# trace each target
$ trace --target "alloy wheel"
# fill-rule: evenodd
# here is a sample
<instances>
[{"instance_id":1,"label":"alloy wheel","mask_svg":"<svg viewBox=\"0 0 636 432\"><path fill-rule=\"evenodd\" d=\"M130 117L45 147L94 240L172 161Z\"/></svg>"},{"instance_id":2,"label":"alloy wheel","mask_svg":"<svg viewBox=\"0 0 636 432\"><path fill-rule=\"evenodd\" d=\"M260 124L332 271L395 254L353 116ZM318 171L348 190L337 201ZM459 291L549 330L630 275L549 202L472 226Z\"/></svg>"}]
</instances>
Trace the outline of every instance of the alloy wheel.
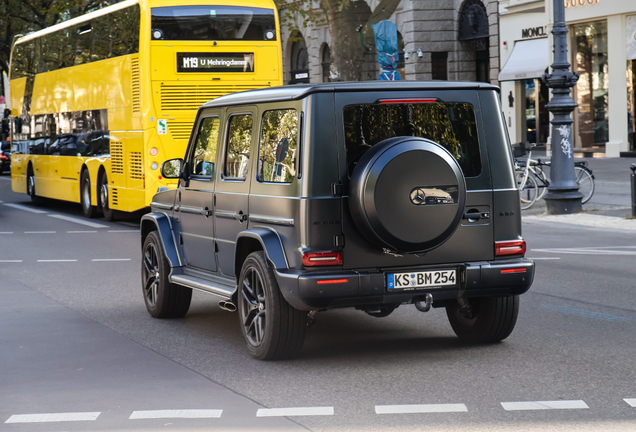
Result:
<instances>
[{"instance_id":1,"label":"alloy wheel","mask_svg":"<svg viewBox=\"0 0 636 432\"><path fill-rule=\"evenodd\" d=\"M267 305L266 304L263 278L259 271L255 267L251 267L246 270L241 288L241 300L243 307L241 310L242 316L241 316L246 336L251 345L258 346L263 342L266 326Z\"/></svg>"},{"instance_id":2,"label":"alloy wheel","mask_svg":"<svg viewBox=\"0 0 636 432\"><path fill-rule=\"evenodd\" d=\"M145 278L144 293L146 301L150 307L154 307L156 305L158 293L158 289L160 274L158 263L158 258L157 251L153 243L148 244L144 253L143 262L144 266Z\"/></svg>"}]
</instances>

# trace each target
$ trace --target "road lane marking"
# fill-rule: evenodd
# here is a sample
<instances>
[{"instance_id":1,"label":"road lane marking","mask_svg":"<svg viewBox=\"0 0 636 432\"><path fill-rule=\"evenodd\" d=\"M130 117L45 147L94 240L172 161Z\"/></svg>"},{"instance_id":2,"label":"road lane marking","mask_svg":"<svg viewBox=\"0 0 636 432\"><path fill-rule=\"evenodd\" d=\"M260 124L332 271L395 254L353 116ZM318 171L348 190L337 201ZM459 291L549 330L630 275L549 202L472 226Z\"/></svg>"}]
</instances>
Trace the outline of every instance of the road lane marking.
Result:
<instances>
[{"instance_id":1,"label":"road lane marking","mask_svg":"<svg viewBox=\"0 0 636 432\"><path fill-rule=\"evenodd\" d=\"M278 417L301 416L319 416L334 415L334 407L293 407L291 408L280 408L258 409L256 415L258 417Z\"/></svg>"},{"instance_id":2,"label":"road lane marking","mask_svg":"<svg viewBox=\"0 0 636 432\"><path fill-rule=\"evenodd\" d=\"M131 259L122 259L116 258L114 259L93 259L90 261L95 262L108 262L125 261L131 261Z\"/></svg>"},{"instance_id":3,"label":"road lane marking","mask_svg":"<svg viewBox=\"0 0 636 432\"><path fill-rule=\"evenodd\" d=\"M36 209L21 205L18 204L4 203L5 206L8 206L13 208L22 210L38 214L46 214L47 212L45 211Z\"/></svg>"},{"instance_id":4,"label":"road lane marking","mask_svg":"<svg viewBox=\"0 0 636 432\"><path fill-rule=\"evenodd\" d=\"M107 232L112 233L133 233L131 232L137 233L141 231L139 230L110 230Z\"/></svg>"},{"instance_id":5,"label":"road lane marking","mask_svg":"<svg viewBox=\"0 0 636 432\"><path fill-rule=\"evenodd\" d=\"M23 260L0 260L0 263L19 263L23 262Z\"/></svg>"},{"instance_id":6,"label":"road lane marking","mask_svg":"<svg viewBox=\"0 0 636 432\"><path fill-rule=\"evenodd\" d=\"M85 220L57 214L50 214L47 216L59 219L64 220L83 225L88 226L94 228L108 228L109 226L92 222Z\"/></svg>"},{"instance_id":7,"label":"road lane marking","mask_svg":"<svg viewBox=\"0 0 636 432\"><path fill-rule=\"evenodd\" d=\"M44 262L48 263L61 262L76 262L79 260L75 259L52 259L50 260L37 260L37 262Z\"/></svg>"},{"instance_id":8,"label":"road lane marking","mask_svg":"<svg viewBox=\"0 0 636 432\"><path fill-rule=\"evenodd\" d=\"M424 413L439 413L462 412L468 412L467 408L465 404L413 404L409 405L383 405L375 406L375 410L376 414L401 414Z\"/></svg>"},{"instance_id":9,"label":"road lane marking","mask_svg":"<svg viewBox=\"0 0 636 432\"><path fill-rule=\"evenodd\" d=\"M633 321L633 319L619 316L585 310L564 306L553 305L549 304L541 304L540 307L542 308L567 314L576 315L585 317L598 319L602 320L615 322L616 321Z\"/></svg>"},{"instance_id":10,"label":"road lane marking","mask_svg":"<svg viewBox=\"0 0 636 432\"><path fill-rule=\"evenodd\" d=\"M25 231L24 234L51 234L56 233L56 231Z\"/></svg>"},{"instance_id":11,"label":"road lane marking","mask_svg":"<svg viewBox=\"0 0 636 432\"><path fill-rule=\"evenodd\" d=\"M558 257L527 257L528 259L535 260L559 260L562 258Z\"/></svg>"},{"instance_id":12,"label":"road lane marking","mask_svg":"<svg viewBox=\"0 0 636 432\"><path fill-rule=\"evenodd\" d=\"M130 420L137 419L160 419L183 418L193 419L198 418L220 418L222 414L223 410L186 409L188 410L160 410L138 411L134 411L129 418Z\"/></svg>"},{"instance_id":13,"label":"road lane marking","mask_svg":"<svg viewBox=\"0 0 636 432\"><path fill-rule=\"evenodd\" d=\"M67 231L67 233L96 233L99 231Z\"/></svg>"},{"instance_id":14,"label":"road lane marking","mask_svg":"<svg viewBox=\"0 0 636 432\"><path fill-rule=\"evenodd\" d=\"M632 407L635 407L636 409L636 398L627 398L623 400Z\"/></svg>"},{"instance_id":15,"label":"road lane marking","mask_svg":"<svg viewBox=\"0 0 636 432\"><path fill-rule=\"evenodd\" d=\"M54 422L86 421L95 421L100 414L100 412L77 412L73 413L61 413L39 414L31 414L13 415L4 423L31 423Z\"/></svg>"},{"instance_id":16,"label":"road lane marking","mask_svg":"<svg viewBox=\"0 0 636 432\"><path fill-rule=\"evenodd\" d=\"M542 410L565 409L589 409L589 406L583 400L561 400L557 401L539 401L517 402L501 402L502 407L507 411L532 410Z\"/></svg>"},{"instance_id":17,"label":"road lane marking","mask_svg":"<svg viewBox=\"0 0 636 432\"><path fill-rule=\"evenodd\" d=\"M0 232L0 234L13 234L13 232Z\"/></svg>"}]
</instances>

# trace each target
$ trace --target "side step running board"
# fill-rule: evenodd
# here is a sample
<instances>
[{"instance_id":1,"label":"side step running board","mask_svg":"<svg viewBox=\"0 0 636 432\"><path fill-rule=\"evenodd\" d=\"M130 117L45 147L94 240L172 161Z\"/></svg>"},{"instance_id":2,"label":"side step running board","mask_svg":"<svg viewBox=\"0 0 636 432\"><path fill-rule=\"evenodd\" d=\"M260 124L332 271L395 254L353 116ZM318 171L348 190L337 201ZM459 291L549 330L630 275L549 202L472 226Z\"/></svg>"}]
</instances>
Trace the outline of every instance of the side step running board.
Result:
<instances>
[{"instance_id":1,"label":"side step running board","mask_svg":"<svg viewBox=\"0 0 636 432\"><path fill-rule=\"evenodd\" d=\"M195 289L216 295L225 299L230 300L237 287L228 285L216 283L212 281L188 275L178 274L180 275L171 275L169 278L171 283L181 285L190 288Z\"/></svg>"}]
</instances>

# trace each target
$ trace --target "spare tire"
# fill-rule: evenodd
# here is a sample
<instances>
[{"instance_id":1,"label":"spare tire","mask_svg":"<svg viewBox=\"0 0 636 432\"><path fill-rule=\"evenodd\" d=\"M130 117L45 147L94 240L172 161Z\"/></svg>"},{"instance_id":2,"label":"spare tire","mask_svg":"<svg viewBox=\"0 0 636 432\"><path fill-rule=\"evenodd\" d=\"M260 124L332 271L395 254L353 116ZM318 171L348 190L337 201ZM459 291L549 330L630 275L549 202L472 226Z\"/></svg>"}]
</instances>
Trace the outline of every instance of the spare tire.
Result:
<instances>
[{"instance_id":1,"label":"spare tire","mask_svg":"<svg viewBox=\"0 0 636 432\"><path fill-rule=\"evenodd\" d=\"M428 251L444 243L454 232L462 219L466 196L465 180L460 166L451 153L439 144L427 139L415 137L397 137L385 140L375 145L360 158L352 173L349 191L349 206L354 222L363 235L372 243L382 248L401 253L418 253Z\"/></svg>"}]
</instances>

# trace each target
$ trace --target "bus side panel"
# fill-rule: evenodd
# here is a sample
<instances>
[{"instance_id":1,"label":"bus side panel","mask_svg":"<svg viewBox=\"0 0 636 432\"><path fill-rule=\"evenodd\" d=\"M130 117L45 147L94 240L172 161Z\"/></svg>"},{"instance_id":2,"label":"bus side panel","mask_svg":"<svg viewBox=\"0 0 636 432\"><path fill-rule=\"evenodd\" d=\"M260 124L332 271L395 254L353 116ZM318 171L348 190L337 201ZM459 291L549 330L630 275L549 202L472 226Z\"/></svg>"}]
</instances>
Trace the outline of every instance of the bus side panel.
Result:
<instances>
[{"instance_id":1,"label":"bus side panel","mask_svg":"<svg viewBox=\"0 0 636 432\"><path fill-rule=\"evenodd\" d=\"M11 158L11 171L12 187L12 191L18 193L27 193L26 180L27 169L29 156L24 154L12 153Z\"/></svg>"},{"instance_id":2,"label":"bus side panel","mask_svg":"<svg viewBox=\"0 0 636 432\"><path fill-rule=\"evenodd\" d=\"M110 189L109 204L111 208L122 211L135 211L147 207L144 190L143 141L143 132L139 131L131 132L111 132L111 162L108 176Z\"/></svg>"},{"instance_id":3,"label":"bus side panel","mask_svg":"<svg viewBox=\"0 0 636 432\"><path fill-rule=\"evenodd\" d=\"M12 106L11 115L15 117L21 116L24 102L24 96L26 85L27 77L16 79L10 81L10 90L11 108Z\"/></svg>"}]
</instances>

